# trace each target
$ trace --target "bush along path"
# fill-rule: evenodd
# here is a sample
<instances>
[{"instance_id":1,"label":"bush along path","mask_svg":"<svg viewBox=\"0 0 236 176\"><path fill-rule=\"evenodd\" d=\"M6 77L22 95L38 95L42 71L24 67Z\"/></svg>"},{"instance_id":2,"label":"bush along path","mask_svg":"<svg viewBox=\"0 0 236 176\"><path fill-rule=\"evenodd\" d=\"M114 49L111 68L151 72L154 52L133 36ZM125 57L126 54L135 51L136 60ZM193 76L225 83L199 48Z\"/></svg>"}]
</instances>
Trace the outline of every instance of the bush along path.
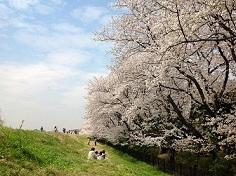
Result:
<instances>
[{"instance_id":1,"label":"bush along path","mask_svg":"<svg viewBox=\"0 0 236 176\"><path fill-rule=\"evenodd\" d=\"M168 176L164 173L143 162L137 160L130 156L105 145L98 144L96 149L98 150L105 149L109 159L104 161L96 160L91 161L87 160L87 154L91 146L88 146L86 137L80 136L40 132L34 131L17 130L8 128L0 127L0 175L3 176L77 176L153 176Z\"/></svg>"}]
</instances>

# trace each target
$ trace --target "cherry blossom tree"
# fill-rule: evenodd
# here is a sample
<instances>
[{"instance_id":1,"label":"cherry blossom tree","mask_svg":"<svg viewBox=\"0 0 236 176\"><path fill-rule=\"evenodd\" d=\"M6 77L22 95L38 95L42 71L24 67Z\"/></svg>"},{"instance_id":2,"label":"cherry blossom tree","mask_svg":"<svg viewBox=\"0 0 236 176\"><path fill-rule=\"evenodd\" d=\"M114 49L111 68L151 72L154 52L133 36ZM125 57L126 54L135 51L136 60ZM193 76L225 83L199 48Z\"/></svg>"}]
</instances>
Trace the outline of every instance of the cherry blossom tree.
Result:
<instances>
[{"instance_id":1,"label":"cherry blossom tree","mask_svg":"<svg viewBox=\"0 0 236 176\"><path fill-rule=\"evenodd\" d=\"M235 51L236 37L236 0L210 0L206 2L202 0L192 0L188 1L182 0L117 0L115 7L122 9L123 14L114 18L112 23L99 33L97 39L104 41L110 41L114 43L113 53L115 60L110 73L107 77L95 80L90 86L87 118L97 123L96 131L103 130L103 134L110 134L110 138L115 140L117 136L130 144L149 145L159 145L180 150L188 150L194 152L211 152L216 153L220 150L224 151L225 156L229 158L235 156L236 146L236 123L235 119L236 97L236 55Z\"/></svg>"}]
</instances>

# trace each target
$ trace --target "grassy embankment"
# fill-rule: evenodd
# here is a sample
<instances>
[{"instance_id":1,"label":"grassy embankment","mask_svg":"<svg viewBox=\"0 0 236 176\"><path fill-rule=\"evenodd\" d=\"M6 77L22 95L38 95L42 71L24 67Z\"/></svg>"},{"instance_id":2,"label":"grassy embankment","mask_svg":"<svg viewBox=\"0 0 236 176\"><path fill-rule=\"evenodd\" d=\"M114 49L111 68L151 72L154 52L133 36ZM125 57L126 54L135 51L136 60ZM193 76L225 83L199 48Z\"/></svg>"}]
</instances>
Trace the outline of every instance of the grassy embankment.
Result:
<instances>
[{"instance_id":1,"label":"grassy embankment","mask_svg":"<svg viewBox=\"0 0 236 176\"><path fill-rule=\"evenodd\" d=\"M33 131L16 130L7 128L0 127L0 176L15 176L13 175L22 176L64 176L137 176L165 176L167 175L155 169L151 166L143 162L137 160L127 155L108 146L98 144L97 149L105 149L110 159L103 161L87 161L87 154L91 146L88 147L86 138L81 136L71 136L62 134L44 133Z\"/></svg>"}]
</instances>

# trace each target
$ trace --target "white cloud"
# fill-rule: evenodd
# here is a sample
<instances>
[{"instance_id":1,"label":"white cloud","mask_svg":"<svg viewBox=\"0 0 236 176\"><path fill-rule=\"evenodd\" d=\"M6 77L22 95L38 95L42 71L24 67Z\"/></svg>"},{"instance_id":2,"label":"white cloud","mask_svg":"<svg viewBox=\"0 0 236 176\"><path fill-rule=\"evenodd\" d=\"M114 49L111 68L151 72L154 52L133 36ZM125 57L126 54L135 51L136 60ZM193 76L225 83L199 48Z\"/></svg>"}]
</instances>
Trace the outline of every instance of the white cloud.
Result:
<instances>
[{"instance_id":1,"label":"white cloud","mask_svg":"<svg viewBox=\"0 0 236 176\"><path fill-rule=\"evenodd\" d=\"M78 100L80 100L80 106L82 105L84 106L80 109L83 110L86 102L85 98L87 95L87 87L84 85L81 86L78 86L74 87L63 93L63 102L62 100L63 105L69 107L74 108L78 108Z\"/></svg>"},{"instance_id":2,"label":"white cloud","mask_svg":"<svg viewBox=\"0 0 236 176\"><path fill-rule=\"evenodd\" d=\"M19 10L23 10L27 9L31 6L33 6L37 4L39 4L39 0L8 0L10 6L11 6Z\"/></svg>"},{"instance_id":3,"label":"white cloud","mask_svg":"<svg viewBox=\"0 0 236 176\"><path fill-rule=\"evenodd\" d=\"M4 28L10 26L8 25L14 24L15 20L16 22L18 18L16 16L15 18L14 11L5 5L4 4L0 4L0 28Z\"/></svg>"},{"instance_id":4,"label":"white cloud","mask_svg":"<svg viewBox=\"0 0 236 176\"><path fill-rule=\"evenodd\" d=\"M32 10L42 15L47 15L53 12L54 11L56 6L64 4L63 3L63 1L57 0L46 1L40 0L7 0L10 7L15 8L13 9L24 11L30 9L34 9ZM51 4L49 3L47 2L51 2Z\"/></svg>"},{"instance_id":5,"label":"white cloud","mask_svg":"<svg viewBox=\"0 0 236 176\"><path fill-rule=\"evenodd\" d=\"M58 51L54 51L47 54L47 60L51 63L59 65L62 65L75 66L82 63L87 62L91 59L91 56L87 53L83 51L75 50L73 50L69 49L71 50Z\"/></svg>"},{"instance_id":6,"label":"white cloud","mask_svg":"<svg viewBox=\"0 0 236 176\"><path fill-rule=\"evenodd\" d=\"M78 33L82 32L82 29L81 28L68 23L60 23L56 24L53 24L52 27L55 31L63 33Z\"/></svg>"},{"instance_id":7,"label":"white cloud","mask_svg":"<svg viewBox=\"0 0 236 176\"><path fill-rule=\"evenodd\" d=\"M49 13L53 12L54 9L53 8L43 4L37 4L39 5L35 6L35 10L40 14L44 15L51 14Z\"/></svg>"},{"instance_id":8,"label":"white cloud","mask_svg":"<svg viewBox=\"0 0 236 176\"><path fill-rule=\"evenodd\" d=\"M52 0L50 1L56 5L64 5L65 3L65 1L63 0Z\"/></svg>"},{"instance_id":9,"label":"white cloud","mask_svg":"<svg viewBox=\"0 0 236 176\"><path fill-rule=\"evenodd\" d=\"M60 50L63 48L77 48L75 49L84 48L90 48L97 47L100 45L91 39L91 34L83 33L79 33L74 34L72 33L68 33L61 35L60 33L56 33L50 34L51 33L44 34L30 33L26 32L22 31L24 32L19 32L14 35L15 39L22 43L26 44L38 50L41 50L45 52L53 50Z\"/></svg>"},{"instance_id":10,"label":"white cloud","mask_svg":"<svg viewBox=\"0 0 236 176\"><path fill-rule=\"evenodd\" d=\"M79 70L70 66L60 65L53 63L49 63L46 61L40 63L24 65L20 64L12 64L14 63L2 64L0 66L0 80L1 93L5 92L7 94L13 96L18 96L26 94L36 95L45 91L52 90L61 90L62 92L68 89L73 89L77 87L77 82L73 80L76 76L77 81L79 81L79 86L83 86L92 78L96 76L103 76L107 74L107 73L86 72L81 70ZM62 83L70 82L70 84L62 84ZM75 92L77 91L72 91Z\"/></svg>"},{"instance_id":11,"label":"white cloud","mask_svg":"<svg viewBox=\"0 0 236 176\"><path fill-rule=\"evenodd\" d=\"M19 95L32 93L32 94L40 92L48 89L48 87L52 88L56 88L60 83L63 80L68 78L69 77L76 75L76 71L71 68L68 67L51 65L43 63L39 63L37 64L24 65L16 64L1 64L0 67L0 78L1 82L0 83L1 91L3 91L10 95Z\"/></svg>"},{"instance_id":12,"label":"white cloud","mask_svg":"<svg viewBox=\"0 0 236 176\"><path fill-rule=\"evenodd\" d=\"M26 33L34 33L38 35L39 34L44 34L48 32L48 29L43 26L39 24L28 23L22 20L17 20L13 23L12 24L13 27L18 29L18 31L19 31L23 32L22 31Z\"/></svg>"},{"instance_id":13,"label":"white cloud","mask_svg":"<svg viewBox=\"0 0 236 176\"><path fill-rule=\"evenodd\" d=\"M5 5L4 4L0 4L0 17L5 19L9 17L13 12L12 10Z\"/></svg>"},{"instance_id":14,"label":"white cloud","mask_svg":"<svg viewBox=\"0 0 236 176\"><path fill-rule=\"evenodd\" d=\"M86 7L74 9L71 13L71 16L75 18L79 19L83 21L87 21L100 20L107 12L107 10L106 9L102 7L92 6L88 6Z\"/></svg>"}]
</instances>

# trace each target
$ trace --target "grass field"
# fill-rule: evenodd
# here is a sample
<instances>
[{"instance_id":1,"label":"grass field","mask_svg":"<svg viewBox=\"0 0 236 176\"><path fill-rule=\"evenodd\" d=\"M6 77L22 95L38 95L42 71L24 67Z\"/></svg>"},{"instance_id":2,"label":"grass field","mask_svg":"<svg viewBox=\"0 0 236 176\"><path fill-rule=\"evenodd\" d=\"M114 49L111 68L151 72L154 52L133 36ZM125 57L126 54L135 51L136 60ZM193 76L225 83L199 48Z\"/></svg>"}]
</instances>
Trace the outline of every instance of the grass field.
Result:
<instances>
[{"instance_id":1,"label":"grass field","mask_svg":"<svg viewBox=\"0 0 236 176\"><path fill-rule=\"evenodd\" d=\"M82 136L68 135L33 131L18 130L0 127L0 176L67 176L164 176L168 175L157 170L144 162L138 161L130 156L105 145L97 144L97 150L105 149L109 159L104 161L99 161L95 160L91 161L87 160L87 154L91 146L88 147L86 138Z\"/></svg>"}]
</instances>

